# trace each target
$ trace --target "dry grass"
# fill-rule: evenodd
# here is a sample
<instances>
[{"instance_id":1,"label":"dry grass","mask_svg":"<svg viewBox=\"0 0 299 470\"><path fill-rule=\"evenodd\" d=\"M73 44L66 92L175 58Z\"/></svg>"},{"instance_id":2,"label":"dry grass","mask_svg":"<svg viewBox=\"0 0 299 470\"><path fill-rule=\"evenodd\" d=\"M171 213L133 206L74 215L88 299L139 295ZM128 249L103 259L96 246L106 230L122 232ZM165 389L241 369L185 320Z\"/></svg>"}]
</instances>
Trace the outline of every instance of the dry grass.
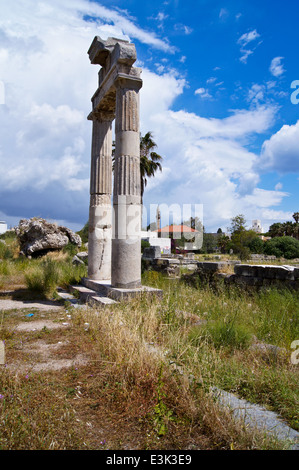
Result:
<instances>
[{"instance_id":1,"label":"dry grass","mask_svg":"<svg viewBox=\"0 0 299 470\"><path fill-rule=\"evenodd\" d=\"M71 310L70 327L61 329L34 331L20 333L15 328L20 320L24 321L25 312L7 312L5 319L6 331L7 362L11 366L1 370L1 422L5 424L1 433L0 448L5 449L193 449L247 449L267 447L264 438L234 422L229 414L219 408L209 395L201 388L190 384L187 375L182 375L169 366L168 356L148 346L148 341L166 339L166 332L156 315L161 305L143 300L147 305L146 312L137 301L100 311L91 308ZM33 365L44 361L41 351L37 351L37 344L47 346L47 363L75 358L79 354L88 360L88 365L80 364L64 369L35 371ZM42 317L59 323L65 320L65 316L58 312ZM35 320L40 319L43 314L36 312ZM19 373L12 366L17 363Z\"/></svg>"},{"instance_id":2,"label":"dry grass","mask_svg":"<svg viewBox=\"0 0 299 470\"><path fill-rule=\"evenodd\" d=\"M189 449L253 449L282 448L283 444L276 443L234 421L230 413L220 408L210 393L210 386L216 385L278 410L291 422L296 422L297 371L285 358L263 357L260 352L249 349L250 343L239 341L239 335L223 335L223 327L229 325L231 333L245 331L247 340L255 335L259 340L267 340L286 347L297 333L298 301L293 294L265 293L264 297L255 297L232 290L215 292L208 288L196 289L152 272L144 275L144 284L163 288L164 296L162 300L143 297L101 309L61 307L57 312L34 310L34 317L26 317L27 310L1 312L0 321L0 339L5 339L7 367L0 369L0 449ZM68 326L54 329L47 327L33 331L18 331L17 326L25 323L29 327L32 321L52 321L60 327L67 321ZM22 274L35 273L41 264L37 260L23 261ZM20 266L10 261L10 275L2 275L12 283L17 280ZM65 266L67 259L48 255L47 259L59 266ZM66 269L64 276L74 275Z\"/></svg>"}]
</instances>

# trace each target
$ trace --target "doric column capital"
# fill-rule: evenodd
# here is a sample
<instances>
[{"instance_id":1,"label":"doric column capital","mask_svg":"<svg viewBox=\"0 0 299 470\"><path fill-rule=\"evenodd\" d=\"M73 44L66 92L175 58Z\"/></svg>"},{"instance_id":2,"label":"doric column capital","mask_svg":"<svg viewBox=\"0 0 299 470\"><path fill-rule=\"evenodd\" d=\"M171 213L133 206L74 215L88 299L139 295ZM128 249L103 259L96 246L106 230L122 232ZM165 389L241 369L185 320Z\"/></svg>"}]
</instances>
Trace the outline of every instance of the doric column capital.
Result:
<instances>
[{"instance_id":1,"label":"doric column capital","mask_svg":"<svg viewBox=\"0 0 299 470\"><path fill-rule=\"evenodd\" d=\"M133 90L137 92L142 88L143 83L141 78L140 77L140 70L138 69L131 69L131 71L130 75L126 74L119 73L115 81L114 85L116 89ZM135 73L134 74L131 72L135 71Z\"/></svg>"},{"instance_id":2,"label":"doric column capital","mask_svg":"<svg viewBox=\"0 0 299 470\"><path fill-rule=\"evenodd\" d=\"M89 114L87 118L88 120L104 122L112 122L115 118L115 113L111 111L95 110Z\"/></svg>"}]
</instances>

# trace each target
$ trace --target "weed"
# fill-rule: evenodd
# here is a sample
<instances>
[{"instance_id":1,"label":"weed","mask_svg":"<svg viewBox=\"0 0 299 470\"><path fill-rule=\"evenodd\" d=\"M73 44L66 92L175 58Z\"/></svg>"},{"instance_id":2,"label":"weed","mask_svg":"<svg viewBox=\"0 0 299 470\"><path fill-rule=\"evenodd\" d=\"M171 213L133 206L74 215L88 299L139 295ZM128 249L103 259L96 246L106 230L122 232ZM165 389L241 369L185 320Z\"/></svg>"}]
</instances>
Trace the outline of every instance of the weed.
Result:
<instances>
[{"instance_id":1,"label":"weed","mask_svg":"<svg viewBox=\"0 0 299 470\"><path fill-rule=\"evenodd\" d=\"M57 286L67 287L71 284L77 284L86 273L86 266L73 266L71 263L63 261L58 261L50 257L45 257L45 259L33 266L25 276L25 281L28 289L33 292L37 293L46 298L53 297L56 291Z\"/></svg>"},{"instance_id":2,"label":"weed","mask_svg":"<svg viewBox=\"0 0 299 470\"><path fill-rule=\"evenodd\" d=\"M167 433L168 429L168 425L169 421L174 420L173 413L167 406L163 400L167 395L163 390L164 384L162 380L163 370L163 364L161 364L159 372L157 387L157 402L154 407L154 423L156 432L158 436L163 436Z\"/></svg>"},{"instance_id":3,"label":"weed","mask_svg":"<svg viewBox=\"0 0 299 470\"><path fill-rule=\"evenodd\" d=\"M203 340L212 343L216 349L223 348L227 348L232 351L236 349L244 349L248 348L251 342L252 335L246 326L236 323L234 319L221 319L208 325L204 328L198 329L195 328L190 335L190 339L197 345Z\"/></svg>"}]
</instances>

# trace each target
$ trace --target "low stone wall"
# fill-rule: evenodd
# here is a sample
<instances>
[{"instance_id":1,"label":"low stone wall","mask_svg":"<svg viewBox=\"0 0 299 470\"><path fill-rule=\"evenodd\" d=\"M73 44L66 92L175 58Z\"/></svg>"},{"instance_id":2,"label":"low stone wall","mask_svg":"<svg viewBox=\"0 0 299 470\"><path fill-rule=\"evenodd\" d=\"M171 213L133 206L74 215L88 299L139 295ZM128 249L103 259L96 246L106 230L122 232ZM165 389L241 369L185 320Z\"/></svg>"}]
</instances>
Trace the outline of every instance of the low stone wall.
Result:
<instances>
[{"instance_id":1,"label":"low stone wall","mask_svg":"<svg viewBox=\"0 0 299 470\"><path fill-rule=\"evenodd\" d=\"M226 279L226 283L233 283L240 285L259 287L266 287L270 286L281 287L285 287L297 290L299 289L299 268L287 265L283 266L269 265L248 265L244 264L242 265L235 266L235 273Z\"/></svg>"},{"instance_id":2,"label":"low stone wall","mask_svg":"<svg viewBox=\"0 0 299 470\"><path fill-rule=\"evenodd\" d=\"M183 268L193 271L197 269L197 262L195 259L185 258L186 257L178 258L173 257L169 258L163 256L155 258L148 257L143 255L142 260L143 267L146 269L151 269L155 271L160 272L169 276L170 277L176 277L180 276L180 269Z\"/></svg>"},{"instance_id":3,"label":"low stone wall","mask_svg":"<svg viewBox=\"0 0 299 470\"><path fill-rule=\"evenodd\" d=\"M285 265L281 266L277 265L259 265L241 264L241 260L215 261L209 261L197 262L195 258L182 256L170 257L165 257L158 254L153 250L143 254L142 261L145 269L151 269L165 274L171 277L178 277L180 274L180 268L186 268L193 272L183 276L186 281L195 282L198 280L203 282L214 283L221 279L226 285L237 285L245 287L254 287L258 288L271 286L280 287L284 287L299 290L299 266L295 266Z\"/></svg>"},{"instance_id":4,"label":"low stone wall","mask_svg":"<svg viewBox=\"0 0 299 470\"><path fill-rule=\"evenodd\" d=\"M198 277L209 282L221 279L228 285L233 285L233 284L245 287L255 287L257 288L273 286L278 287L285 287L297 290L299 289L299 267L286 265L282 266L274 265L256 265L242 264L239 262L235 262L234 270L233 274L222 272L227 265L228 262L221 262L207 263L203 262L198 264L197 270L193 273L192 277Z\"/></svg>"}]
</instances>

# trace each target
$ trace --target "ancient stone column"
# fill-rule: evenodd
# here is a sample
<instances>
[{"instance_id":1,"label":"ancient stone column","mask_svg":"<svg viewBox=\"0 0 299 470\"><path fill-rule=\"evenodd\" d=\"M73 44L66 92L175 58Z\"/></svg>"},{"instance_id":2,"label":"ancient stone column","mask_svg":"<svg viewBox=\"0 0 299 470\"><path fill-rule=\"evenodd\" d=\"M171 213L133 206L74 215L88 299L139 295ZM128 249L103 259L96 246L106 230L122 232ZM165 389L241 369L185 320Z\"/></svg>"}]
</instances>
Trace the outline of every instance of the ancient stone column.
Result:
<instances>
[{"instance_id":1,"label":"ancient stone column","mask_svg":"<svg viewBox=\"0 0 299 470\"><path fill-rule=\"evenodd\" d=\"M115 83L116 93L115 149L114 184L113 201L114 231L112 241L112 270L111 283L112 287L129 288L134 288L141 286L141 243L140 239L141 221L141 199L140 176L140 148L139 113L139 90L142 84L141 79L119 78Z\"/></svg>"},{"instance_id":2,"label":"ancient stone column","mask_svg":"<svg viewBox=\"0 0 299 470\"><path fill-rule=\"evenodd\" d=\"M112 121L114 117L110 113L94 112L89 117L93 122L91 167L90 190L89 225L88 254L88 278L95 280L111 280L111 253L112 219L111 197L112 185Z\"/></svg>"}]
</instances>

